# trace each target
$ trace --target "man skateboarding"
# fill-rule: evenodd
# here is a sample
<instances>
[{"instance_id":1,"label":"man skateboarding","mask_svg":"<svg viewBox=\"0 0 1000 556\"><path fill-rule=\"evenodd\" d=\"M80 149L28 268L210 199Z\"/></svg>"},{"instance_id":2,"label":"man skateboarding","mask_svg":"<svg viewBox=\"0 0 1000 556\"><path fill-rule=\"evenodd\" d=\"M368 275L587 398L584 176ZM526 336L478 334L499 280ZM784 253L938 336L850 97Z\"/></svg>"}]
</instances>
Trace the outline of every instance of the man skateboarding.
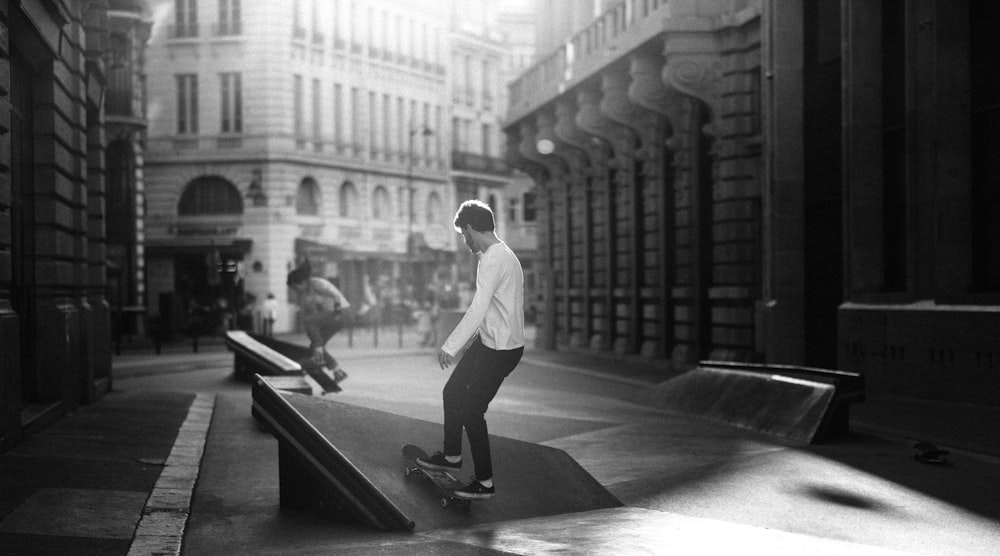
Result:
<instances>
[{"instance_id":1,"label":"man skateboarding","mask_svg":"<svg viewBox=\"0 0 1000 556\"><path fill-rule=\"evenodd\" d=\"M326 279L311 276L311 268L308 261L288 274L287 283L298 295L301 322L310 341L310 359L314 364L323 365L328 355L325 350L326 343L344 326L345 312L351 305L338 288Z\"/></svg>"},{"instance_id":2,"label":"man skateboarding","mask_svg":"<svg viewBox=\"0 0 1000 556\"><path fill-rule=\"evenodd\" d=\"M454 228L463 235L466 244L473 253L480 254L477 273L476 292L464 316L438 352L438 359L442 369L449 367L457 353L472 339L471 344L456 366L443 390L444 418L444 450L426 459L418 458L416 464L429 469L454 470L462 466L462 430L468 435L475 473L474 480L454 492L455 496L465 499L483 499L492 497L495 491L490 447L485 413L503 381L519 363L524 351L524 316L523 273L519 261L511 249L496 235L494 214L487 204L471 199L460 206L454 220Z\"/></svg>"}]
</instances>

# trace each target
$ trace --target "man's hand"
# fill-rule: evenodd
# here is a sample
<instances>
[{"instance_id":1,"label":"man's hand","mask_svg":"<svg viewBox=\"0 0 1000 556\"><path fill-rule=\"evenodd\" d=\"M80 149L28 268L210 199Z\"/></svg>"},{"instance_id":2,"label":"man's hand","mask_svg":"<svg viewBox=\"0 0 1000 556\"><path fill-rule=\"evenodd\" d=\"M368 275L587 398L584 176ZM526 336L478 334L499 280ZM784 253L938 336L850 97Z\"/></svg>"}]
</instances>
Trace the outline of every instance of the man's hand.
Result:
<instances>
[{"instance_id":1,"label":"man's hand","mask_svg":"<svg viewBox=\"0 0 1000 556\"><path fill-rule=\"evenodd\" d=\"M441 369L445 369L451 365L453 361L453 356L441 349L438 353L438 358Z\"/></svg>"}]
</instances>

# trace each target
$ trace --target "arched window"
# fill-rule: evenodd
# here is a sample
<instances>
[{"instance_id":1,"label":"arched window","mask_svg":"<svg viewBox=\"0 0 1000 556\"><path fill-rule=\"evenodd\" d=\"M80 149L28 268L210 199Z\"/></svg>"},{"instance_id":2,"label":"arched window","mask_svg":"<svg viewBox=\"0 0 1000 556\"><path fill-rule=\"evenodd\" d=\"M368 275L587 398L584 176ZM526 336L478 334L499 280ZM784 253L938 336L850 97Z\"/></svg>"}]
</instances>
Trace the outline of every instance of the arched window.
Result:
<instances>
[{"instance_id":1,"label":"arched window","mask_svg":"<svg viewBox=\"0 0 1000 556\"><path fill-rule=\"evenodd\" d=\"M444 218L442 203L440 197L437 192L432 192L428 198L426 208L426 216L428 224L437 224L442 222Z\"/></svg>"},{"instance_id":2,"label":"arched window","mask_svg":"<svg viewBox=\"0 0 1000 556\"><path fill-rule=\"evenodd\" d=\"M390 205L390 200L388 192L384 186L378 184L373 192L373 217L376 219L387 219L391 218Z\"/></svg>"},{"instance_id":3,"label":"arched window","mask_svg":"<svg viewBox=\"0 0 1000 556\"><path fill-rule=\"evenodd\" d=\"M349 181L345 181L341 186L339 193L339 216L345 218L352 218L357 216L358 212L358 193L356 188L353 183Z\"/></svg>"},{"instance_id":4,"label":"arched window","mask_svg":"<svg viewBox=\"0 0 1000 556\"><path fill-rule=\"evenodd\" d=\"M225 179L215 176L203 176L193 180L186 186L179 200L178 215L202 215L243 214L243 203L241 195L235 186Z\"/></svg>"},{"instance_id":5,"label":"arched window","mask_svg":"<svg viewBox=\"0 0 1000 556\"><path fill-rule=\"evenodd\" d=\"M319 215L319 188L315 180L310 177L306 177L300 182L296 196L296 214L303 215L315 216Z\"/></svg>"}]
</instances>

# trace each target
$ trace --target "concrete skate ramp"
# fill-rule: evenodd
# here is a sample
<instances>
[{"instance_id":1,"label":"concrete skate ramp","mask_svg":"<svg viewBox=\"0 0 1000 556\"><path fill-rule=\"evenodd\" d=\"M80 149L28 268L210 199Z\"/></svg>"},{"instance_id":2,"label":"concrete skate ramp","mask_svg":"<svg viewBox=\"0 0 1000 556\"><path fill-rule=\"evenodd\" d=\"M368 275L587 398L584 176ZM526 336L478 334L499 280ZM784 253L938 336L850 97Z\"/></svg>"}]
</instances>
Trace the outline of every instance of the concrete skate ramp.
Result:
<instances>
[{"instance_id":1,"label":"concrete skate ramp","mask_svg":"<svg viewBox=\"0 0 1000 556\"><path fill-rule=\"evenodd\" d=\"M403 477L407 464L401 453L402 446L411 442L430 451L441 449L442 425L338 402L331 399L278 391L263 380L254 381L252 415L279 440L279 488L282 507L318 511L340 520L356 521L381 530L426 530L584 511L621 506L620 502L562 450L490 435L497 495L491 500L474 502L468 512L456 507L440 508L438 492L430 481L421 476ZM464 456L466 463L459 475L463 480L472 474L471 456L466 445Z\"/></svg>"},{"instance_id":2,"label":"concrete skate ramp","mask_svg":"<svg viewBox=\"0 0 1000 556\"><path fill-rule=\"evenodd\" d=\"M762 365L708 361L643 393L642 402L669 410L731 424L740 428L772 434L800 442L813 443L847 431L849 420L849 404L864 401L864 380L859 374L832 370L780 365Z\"/></svg>"},{"instance_id":3,"label":"concrete skate ramp","mask_svg":"<svg viewBox=\"0 0 1000 556\"><path fill-rule=\"evenodd\" d=\"M309 347L305 345L301 345L257 334L248 334L249 337L273 350L294 361L298 361L311 355L312 353Z\"/></svg>"}]
</instances>

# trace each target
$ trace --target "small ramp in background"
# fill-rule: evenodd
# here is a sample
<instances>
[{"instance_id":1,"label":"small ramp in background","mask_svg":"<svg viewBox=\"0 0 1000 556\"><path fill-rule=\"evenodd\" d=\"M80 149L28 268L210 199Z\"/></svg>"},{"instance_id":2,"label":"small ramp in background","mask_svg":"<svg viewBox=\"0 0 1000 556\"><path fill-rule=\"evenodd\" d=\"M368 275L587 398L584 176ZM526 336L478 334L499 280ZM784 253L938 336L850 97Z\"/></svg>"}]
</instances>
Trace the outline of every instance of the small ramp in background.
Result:
<instances>
[{"instance_id":1,"label":"small ramp in background","mask_svg":"<svg viewBox=\"0 0 1000 556\"><path fill-rule=\"evenodd\" d=\"M639 401L659 408L727 423L740 428L762 432L806 443L820 442L848 430L849 420L849 405L865 400L864 378L856 373L807 367L704 361L695 368L645 391Z\"/></svg>"},{"instance_id":2,"label":"small ramp in background","mask_svg":"<svg viewBox=\"0 0 1000 556\"><path fill-rule=\"evenodd\" d=\"M404 444L415 444L434 452L442 443L442 425L339 402L330 399L280 391L261 379L254 381L252 415L278 439L281 507L318 511L340 520L356 521L381 530L425 530L577 512L622 506L620 502L564 451L504 437L490 436L497 495L492 499L473 504L469 511L439 507L439 497L430 481L418 476L404 477L406 462L400 451ZM457 475L465 481L472 473L471 457L466 447L465 466Z\"/></svg>"}]
</instances>

